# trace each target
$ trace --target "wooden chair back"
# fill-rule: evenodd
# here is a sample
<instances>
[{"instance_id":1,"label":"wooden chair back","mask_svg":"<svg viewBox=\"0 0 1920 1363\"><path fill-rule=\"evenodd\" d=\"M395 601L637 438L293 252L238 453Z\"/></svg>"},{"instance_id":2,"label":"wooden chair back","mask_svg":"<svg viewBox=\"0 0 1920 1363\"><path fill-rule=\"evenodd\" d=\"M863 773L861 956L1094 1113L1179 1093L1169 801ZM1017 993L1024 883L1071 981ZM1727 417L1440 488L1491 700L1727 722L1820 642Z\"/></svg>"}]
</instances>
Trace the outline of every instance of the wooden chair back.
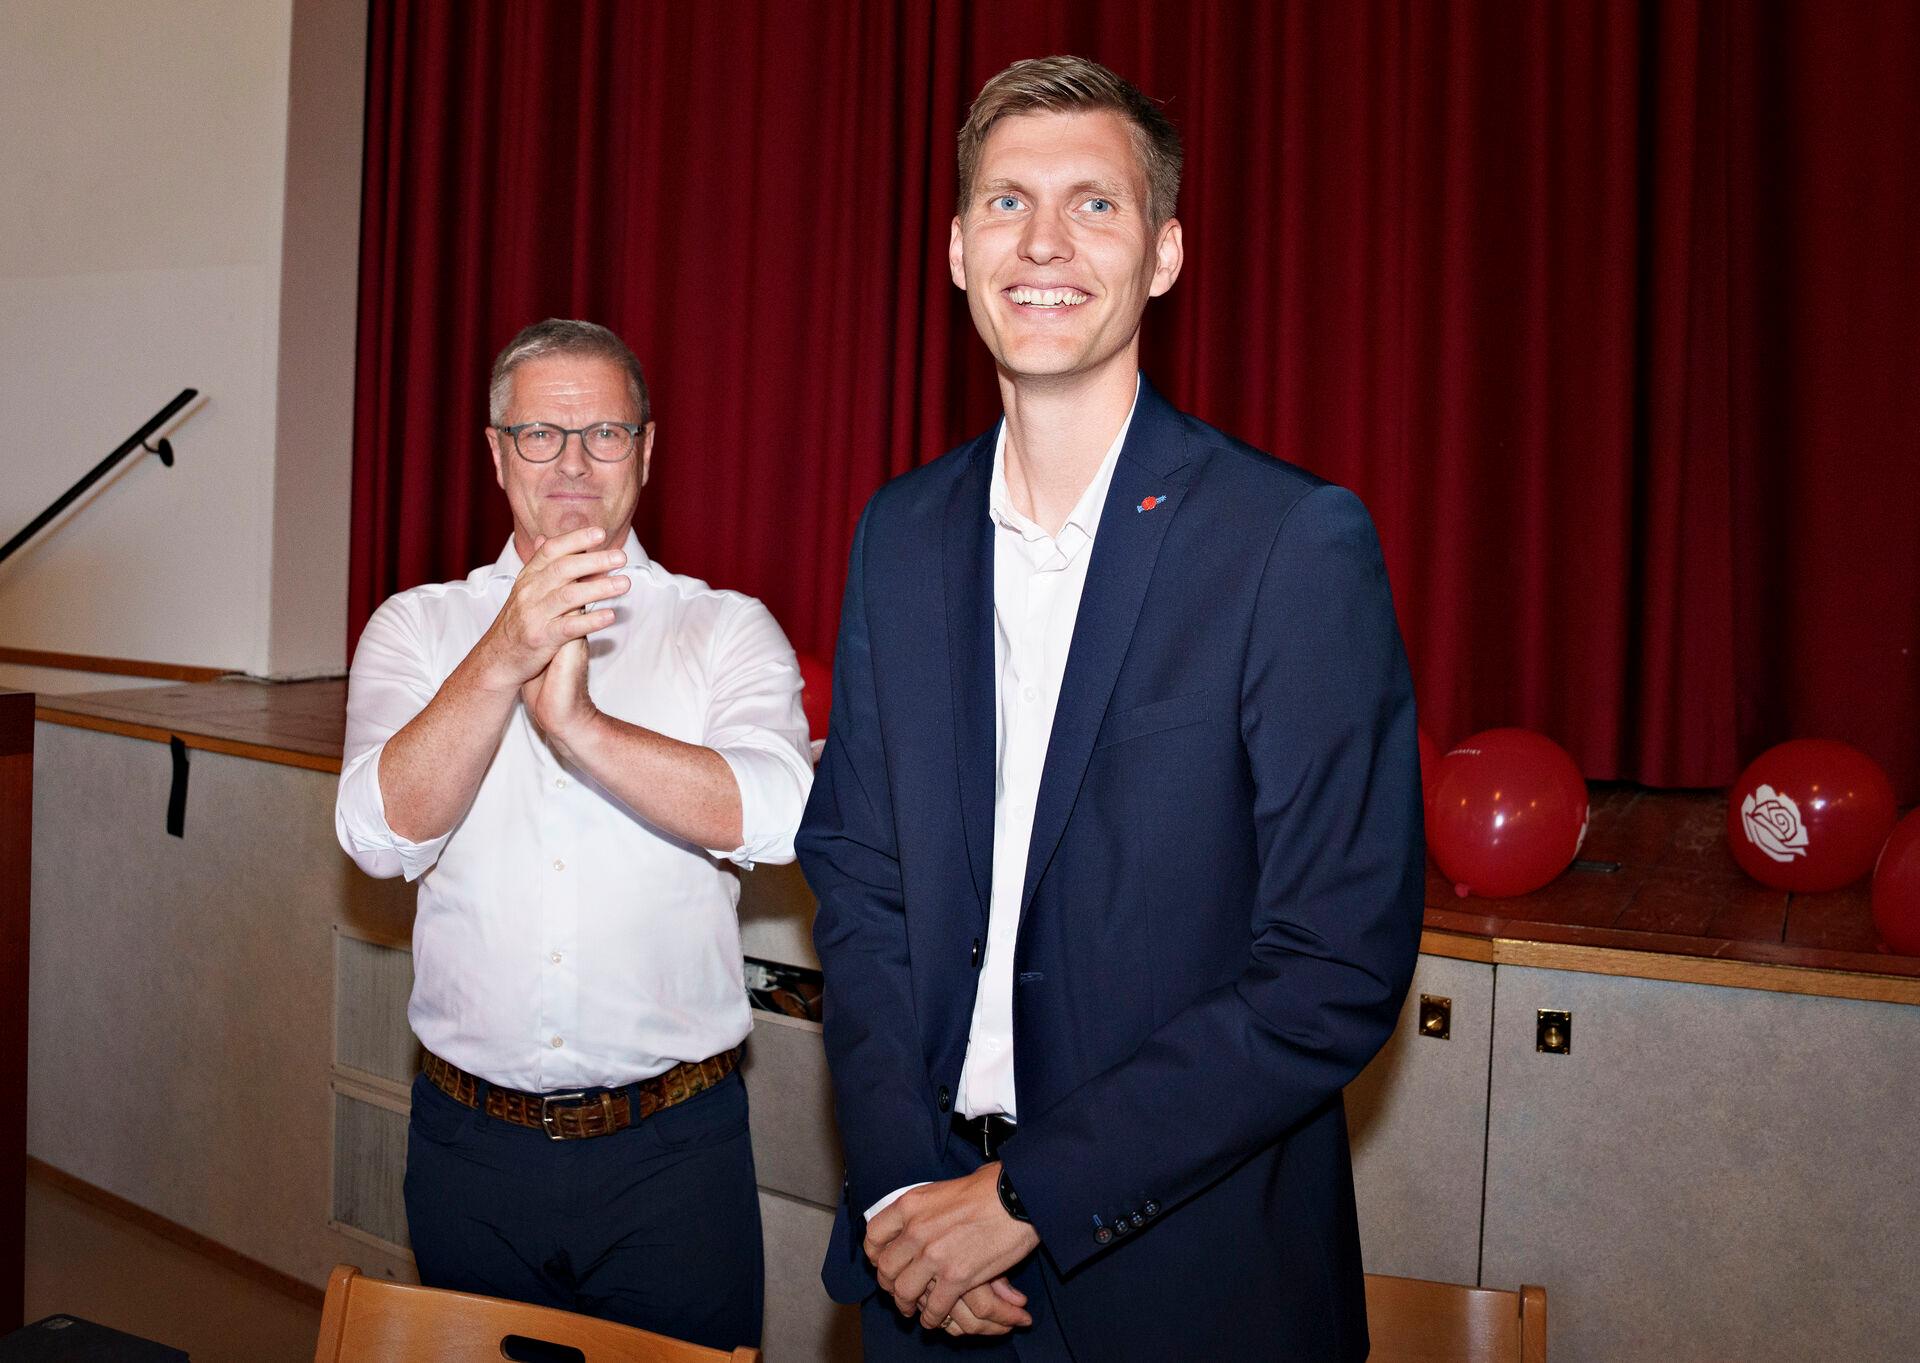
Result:
<instances>
[{"instance_id":1,"label":"wooden chair back","mask_svg":"<svg viewBox=\"0 0 1920 1363\"><path fill-rule=\"evenodd\" d=\"M1368 1274L1365 1282L1372 1363L1546 1363L1546 1293L1540 1286L1523 1286L1514 1292Z\"/></svg>"},{"instance_id":2,"label":"wooden chair back","mask_svg":"<svg viewBox=\"0 0 1920 1363\"><path fill-rule=\"evenodd\" d=\"M510 1336L579 1351L585 1363L760 1363L759 1349L743 1347L728 1351L701 1346L637 1328L557 1310L487 1297L366 1278L356 1266L338 1265L329 1278L314 1363L500 1363L515 1356ZM530 1357L554 1358L550 1350Z\"/></svg>"}]
</instances>

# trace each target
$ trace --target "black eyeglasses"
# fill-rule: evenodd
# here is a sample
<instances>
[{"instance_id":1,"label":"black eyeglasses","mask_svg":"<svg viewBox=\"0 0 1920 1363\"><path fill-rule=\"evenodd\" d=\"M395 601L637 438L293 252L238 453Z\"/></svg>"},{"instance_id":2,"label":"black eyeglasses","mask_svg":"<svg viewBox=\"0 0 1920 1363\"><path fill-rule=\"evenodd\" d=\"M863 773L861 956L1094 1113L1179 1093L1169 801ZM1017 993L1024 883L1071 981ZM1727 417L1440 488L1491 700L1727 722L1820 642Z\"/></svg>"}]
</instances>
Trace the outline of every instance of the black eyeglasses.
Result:
<instances>
[{"instance_id":1,"label":"black eyeglasses","mask_svg":"<svg viewBox=\"0 0 1920 1363\"><path fill-rule=\"evenodd\" d=\"M563 428L549 423L533 422L493 428L511 438L516 453L527 462L542 464L551 462L559 457L569 436L578 435L588 456L597 462L618 463L631 455L642 425L634 423L604 421L582 428Z\"/></svg>"}]
</instances>

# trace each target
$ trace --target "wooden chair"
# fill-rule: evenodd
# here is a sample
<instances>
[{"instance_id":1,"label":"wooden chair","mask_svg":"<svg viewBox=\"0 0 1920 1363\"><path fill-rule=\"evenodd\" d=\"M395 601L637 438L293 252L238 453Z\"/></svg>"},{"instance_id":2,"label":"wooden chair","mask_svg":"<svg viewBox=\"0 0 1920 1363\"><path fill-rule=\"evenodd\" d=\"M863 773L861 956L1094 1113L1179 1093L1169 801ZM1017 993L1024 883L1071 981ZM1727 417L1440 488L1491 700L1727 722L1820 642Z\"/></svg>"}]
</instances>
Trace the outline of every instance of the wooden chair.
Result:
<instances>
[{"instance_id":1,"label":"wooden chair","mask_svg":"<svg viewBox=\"0 0 1920 1363\"><path fill-rule=\"evenodd\" d=\"M314 1363L496 1363L522 1354L518 1348L509 1353L509 1336L547 1346L544 1352L523 1355L540 1359L560 1357L553 1346L579 1351L585 1363L760 1363L760 1350L743 1346L729 1352L673 1339L653 1332L567 1312L493 1298L366 1278L356 1266L338 1265L329 1278Z\"/></svg>"},{"instance_id":2,"label":"wooden chair","mask_svg":"<svg viewBox=\"0 0 1920 1363\"><path fill-rule=\"evenodd\" d=\"M1365 1281L1372 1363L1546 1363L1546 1293L1540 1286L1523 1286L1514 1292L1368 1274Z\"/></svg>"}]
</instances>

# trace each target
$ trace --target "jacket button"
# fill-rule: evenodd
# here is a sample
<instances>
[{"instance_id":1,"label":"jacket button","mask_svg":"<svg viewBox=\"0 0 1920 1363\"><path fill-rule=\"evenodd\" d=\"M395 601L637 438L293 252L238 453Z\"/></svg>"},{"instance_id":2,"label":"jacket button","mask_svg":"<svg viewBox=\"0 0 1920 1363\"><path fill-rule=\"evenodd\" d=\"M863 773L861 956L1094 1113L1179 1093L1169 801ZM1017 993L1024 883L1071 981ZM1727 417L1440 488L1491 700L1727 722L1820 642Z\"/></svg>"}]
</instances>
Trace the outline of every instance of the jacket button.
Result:
<instances>
[{"instance_id":1,"label":"jacket button","mask_svg":"<svg viewBox=\"0 0 1920 1363\"><path fill-rule=\"evenodd\" d=\"M943 1085L938 1088L937 1102L939 1110L944 1113L950 1110L951 1103L951 1095L949 1089Z\"/></svg>"},{"instance_id":2,"label":"jacket button","mask_svg":"<svg viewBox=\"0 0 1920 1363\"><path fill-rule=\"evenodd\" d=\"M1096 1242L1104 1245L1110 1241L1113 1236L1113 1232L1105 1226L1103 1226L1096 1230L1095 1235Z\"/></svg>"},{"instance_id":3,"label":"jacket button","mask_svg":"<svg viewBox=\"0 0 1920 1363\"><path fill-rule=\"evenodd\" d=\"M972 941L970 956L970 967L976 969L980 967L982 959L982 945L980 939L976 938Z\"/></svg>"},{"instance_id":4,"label":"jacket button","mask_svg":"<svg viewBox=\"0 0 1920 1363\"><path fill-rule=\"evenodd\" d=\"M1143 1210L1148 1217L1156 1216L1159 1209L1156 1201L1149 1200L1144 1205Z\"/></svg>"},{"instance_id":5,"label":"jacket button","mask_svg":"<svg viewBox=\"0 0 1920 1363\"><path fill-rule=\"evenodd\" d=\"M1123 1235L1129 1231L1130 1227L1128 1221L1123 1218L1116 1219L1113 1229L1116 1234Z\"/></svg>"}]
</instances>

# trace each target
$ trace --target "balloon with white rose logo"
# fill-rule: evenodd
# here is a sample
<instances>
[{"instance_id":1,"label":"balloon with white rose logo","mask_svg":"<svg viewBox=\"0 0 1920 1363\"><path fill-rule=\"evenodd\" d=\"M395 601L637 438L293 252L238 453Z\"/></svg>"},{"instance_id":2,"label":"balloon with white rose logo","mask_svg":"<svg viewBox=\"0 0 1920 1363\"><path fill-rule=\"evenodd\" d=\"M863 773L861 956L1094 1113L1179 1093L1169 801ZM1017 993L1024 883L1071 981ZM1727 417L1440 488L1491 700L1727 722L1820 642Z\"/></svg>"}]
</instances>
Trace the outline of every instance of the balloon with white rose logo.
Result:
<instances>
[{"instance_id":1,"label":"balloon with white rose logo","mask_svg":"<svg viewBox=\"0 0 1920 1363\"><path fill-rule=\"evenodd\" d=\"M1868 874L1895 821L1896 808L1891 784L1880 766L1857 748L1835 740L1803 739L1782 743L1764 752L1750 764L1730 792L1727 820L1729 847L1742 869L1761 883L1777 889L1806 893L1838 889Z\"/></svg>"}]
</instances>

